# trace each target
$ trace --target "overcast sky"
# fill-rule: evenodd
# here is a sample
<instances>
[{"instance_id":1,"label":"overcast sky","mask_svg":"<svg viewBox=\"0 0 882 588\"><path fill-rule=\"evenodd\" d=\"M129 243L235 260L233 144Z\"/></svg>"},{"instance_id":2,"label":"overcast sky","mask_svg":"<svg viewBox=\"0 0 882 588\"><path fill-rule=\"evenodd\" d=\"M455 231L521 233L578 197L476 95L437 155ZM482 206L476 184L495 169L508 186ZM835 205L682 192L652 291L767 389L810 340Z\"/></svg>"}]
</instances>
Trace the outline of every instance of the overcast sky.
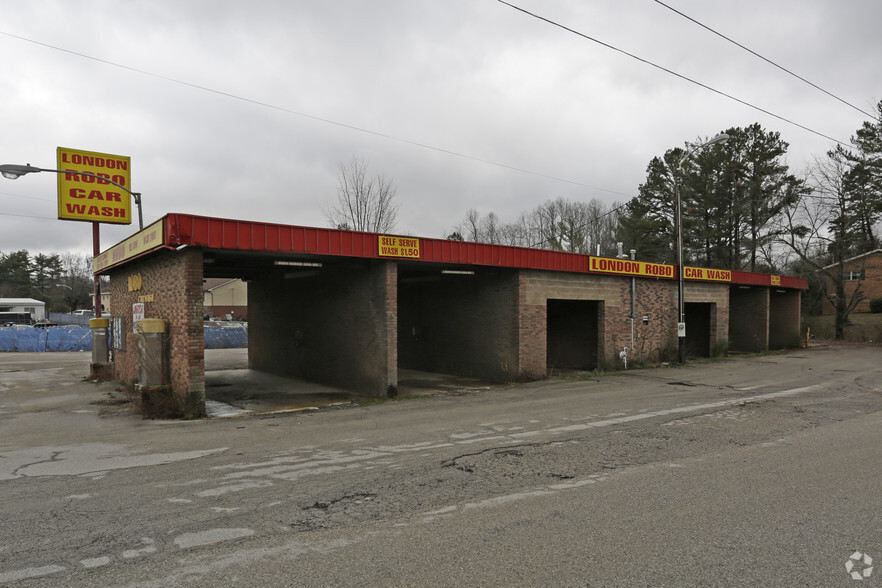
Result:
<instances>
[{"instance_id":1,"label":"overcast sky","mask_svg":"<svg viewBox=\"0 0 882 588\"><path fill-rule=\"evenodd\" d=\"M493 0L174 0L0 0L0 52L3 64L0 79L0 162L54 168L56 146L131 156L133 190L143 192L145 225L169 212L327 227L323 210L335 201L339 166L356 155L395 183L400 207L396 233L443 238L471 207L507 221L553 197L623 203L636 194L650 159L684 143L757 122L790 143L788 161L795 172L831 148L833 141L721 96ZM846 142L867 116L797 80L652 0L511 0L516 5L833 138ZM882 95L882 3L877 0L669 0L665 3L870 113ZM0 251L92 252L90 225L56 219L56 175L44 173L0 181ZM102 224L102 250L138 229Z\"/></svg>"}]
</instances>

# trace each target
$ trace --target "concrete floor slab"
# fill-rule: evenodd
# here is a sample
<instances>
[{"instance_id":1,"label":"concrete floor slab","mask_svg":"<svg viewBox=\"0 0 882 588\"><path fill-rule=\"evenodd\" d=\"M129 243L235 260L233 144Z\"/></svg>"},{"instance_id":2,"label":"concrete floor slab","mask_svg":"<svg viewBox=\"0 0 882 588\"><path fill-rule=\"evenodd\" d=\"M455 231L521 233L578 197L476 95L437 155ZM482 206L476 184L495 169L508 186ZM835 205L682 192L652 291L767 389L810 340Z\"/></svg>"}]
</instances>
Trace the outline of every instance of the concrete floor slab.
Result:
<instances>
[{"instance_id":1,"label":"concrete floor slab","mask_svg":"<svg viewBox=\"0 0 882 588\"><path fill-rule=\"evenodd\" d=\"M248 353L247 349L217 349L205 351L205 381L208 416L234 416L247 413L267 413L317 409L351 404L374 398L342 389L248 369ZM491 388L491 383L466 377L409 370L399 370L399 397L423 396Z\"/></svg>"}]
</instances>

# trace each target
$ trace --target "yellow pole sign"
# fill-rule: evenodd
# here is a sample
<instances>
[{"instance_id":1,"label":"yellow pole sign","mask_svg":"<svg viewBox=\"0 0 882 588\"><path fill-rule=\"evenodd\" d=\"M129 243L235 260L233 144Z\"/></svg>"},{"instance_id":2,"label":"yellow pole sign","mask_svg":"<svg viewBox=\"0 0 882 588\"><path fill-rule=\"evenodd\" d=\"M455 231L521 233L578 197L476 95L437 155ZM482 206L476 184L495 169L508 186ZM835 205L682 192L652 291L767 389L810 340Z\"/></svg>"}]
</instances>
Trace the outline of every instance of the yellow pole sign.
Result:
<instances>
[{"instance_id":1,"label":"yellow pole sign","mask_svg":"<svg viewBox=\"0 0 882 588\"><path fill-rule=\"evenodd\" d=\"M131 224L131 197L129 193L131 182L129 157L57 147L58 190L58 218L64 220L90 221L119 224ZM123 189L113 184L119 184Z\"/></svg>"}]
</instances>

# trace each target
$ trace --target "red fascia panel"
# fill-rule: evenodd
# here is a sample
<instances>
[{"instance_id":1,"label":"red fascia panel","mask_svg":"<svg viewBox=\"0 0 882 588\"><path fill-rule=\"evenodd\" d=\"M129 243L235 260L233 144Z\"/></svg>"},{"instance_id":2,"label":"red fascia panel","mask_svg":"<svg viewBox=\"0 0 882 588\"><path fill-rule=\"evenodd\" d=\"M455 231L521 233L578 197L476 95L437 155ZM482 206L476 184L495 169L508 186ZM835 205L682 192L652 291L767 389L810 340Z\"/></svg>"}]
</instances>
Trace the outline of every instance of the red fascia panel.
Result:
<instances>
[{"instance_id":1,"label":"red fascia panel","mask_svg":"<svg viewBox=\"0 0 882 588\"><path fill-rule=\"evenodd\" d=\"M732 271L732 283L737 284L745 285L770 286L770 275L743 271Z\"/></svg>"},{"instance_id":2,"label":"red fascia panel","mask_svg":"<svg viewBox=\"0 0 882 588\"><path fill-rule=\"evenodd\" d=\"M205 217L183 214L171 213L165 216L165 244L176 246L184 244L219 249L339 256L380 259L378 243L379 234L323 228L295 226ZM521 247L425 238L420 238L420 261L467 265L479 265L585 273L589 273L589 255ZM770 275L750 272L732 271L732 284L771 286ZM807 280L781 276L781 287L807 289Z\"/></svg>"},{"instance_id":3,"label":"red fascia panel","mask_svg":"<svg viewBox=\"0 0 882 588\"><path fill-rule=\"evenodd\" d=\"M807 279L791 277L782 275L780 278L781 281L780 286L784 288L807 290L808 288L808 283Z\"/></svg>"},{"instance_id":4,"label":"red fascia panel","mask_svg":"<svg viewBox=\"0 0 882 588\"><path fill-rule=\"evenodd\" d=\"M746 285L751 285L772 287L772 276L769 274L741 271L732 271L732 283ZM780 284L773 286L784 288L806 290L808 289L808 283L806 279L784 276L778 276L780 280Z\"/></svg>"}]
</instances>

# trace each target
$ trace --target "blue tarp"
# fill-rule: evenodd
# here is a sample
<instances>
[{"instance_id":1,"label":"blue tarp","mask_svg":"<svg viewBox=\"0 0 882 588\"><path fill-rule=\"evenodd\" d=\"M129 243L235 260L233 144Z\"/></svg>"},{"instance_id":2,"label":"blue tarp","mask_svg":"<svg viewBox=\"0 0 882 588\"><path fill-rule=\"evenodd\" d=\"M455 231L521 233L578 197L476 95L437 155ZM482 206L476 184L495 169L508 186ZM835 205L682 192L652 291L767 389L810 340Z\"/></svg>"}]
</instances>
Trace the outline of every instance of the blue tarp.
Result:
<instances>
[{"instance_id":1,"label":"blue tarp","mask_svg":"<svg viewBox=\"0 0 882 588\"><path fill-rule=\"evenodd\" d=\"M204 327L204 349L239 348L244 348L248 346L248 336L247 325L240 327Z\"/></svg>"},{"instance_id":2,"label":"blue tarp","mask_svg":"<svg viewBox=\"0 0 882 588\"><path fill-rule=\"evenodd\" d=\"M40 352L45 351L91 351L91 333L88 327L73 325L37 328L21 325L10 327L0 327L0 351ZM247 347L247 327L204 327L205 348L210 349Z\"/></svg>"},{"instance_id":3,"label":"blue tarp","mask_svg":"<svg viewBox=\"0 0 882 588\"><path fill-rule=\"evenodd\" d=\"M91 351L91 333L89 328L76 325L70 325L50 327L37 327L20 325L9 327L0 327L0 351L40 352L45 351Z\"/></svg>"}]
</instances>

